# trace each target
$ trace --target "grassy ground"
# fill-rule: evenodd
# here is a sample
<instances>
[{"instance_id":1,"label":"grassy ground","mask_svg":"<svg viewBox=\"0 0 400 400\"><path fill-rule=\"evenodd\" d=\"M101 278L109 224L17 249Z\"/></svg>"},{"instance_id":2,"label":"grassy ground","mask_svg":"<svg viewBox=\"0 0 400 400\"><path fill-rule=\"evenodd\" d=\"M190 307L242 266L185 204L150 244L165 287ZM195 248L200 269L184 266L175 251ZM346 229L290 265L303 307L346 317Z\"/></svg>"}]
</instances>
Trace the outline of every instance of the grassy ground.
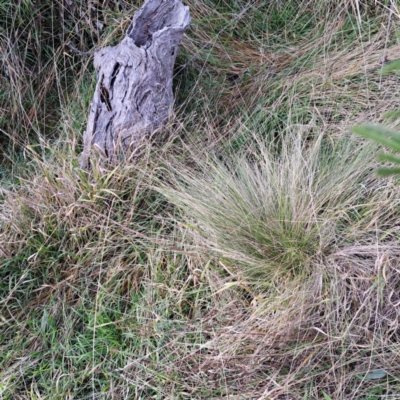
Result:
<instances>
[{"instance_id":1,"label":"grassy ground","mask_svg":"<svg viewBox=\"0 0 400 400\"><path fill-rule=\"evenodd\" d=\"M370 1L348 0L266 1L188 0L193 21L182 43L175 74L176 113L161 144L150 146L138 162L105 172L95 166L91 172L80 170L77 160L95 80L91 50L118 42L141 2L85 1L66 2L43 0L0 3L0 334L0 399L317 399L400 399L400 295L400 188L397 178L375 178L377 147L350 133L349 127L365 122L380 123L398 129L398 97L400 81L396 73L381 77L380 70L400 54L400 7L395 0Z\"/></svg>"}]
</instances>

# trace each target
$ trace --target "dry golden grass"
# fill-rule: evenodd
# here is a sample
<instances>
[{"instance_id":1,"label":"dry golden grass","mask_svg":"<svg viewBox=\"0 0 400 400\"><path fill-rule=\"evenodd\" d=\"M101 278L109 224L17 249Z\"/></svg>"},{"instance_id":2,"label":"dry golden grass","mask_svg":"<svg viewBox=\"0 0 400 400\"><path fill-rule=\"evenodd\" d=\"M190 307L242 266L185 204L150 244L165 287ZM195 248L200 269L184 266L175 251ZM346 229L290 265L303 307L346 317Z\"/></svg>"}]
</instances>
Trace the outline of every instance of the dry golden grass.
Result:
<instances>
[{"instance_id":1,"label":"dry golden grass","mask_svg":"<svg viewBox=\"0 0 400 400\"><path fill-rule=\"evenodd\" d=\"M77 159L95 77L91 68L91 54L75 54L69 43L82 53L115 42L125 29L137 4L121 3L121 10L108 10L106 2L94 2L99 21L108 25L100 30L87 2L79 1L70 17L81 29L78 33L65 22L62 37L51 61L43 55L39 69L30 75L22 51L10 52L11 27L0 33L1 61L1 86L10 96L0 99L1 130L7 137L7 159L1 165L0 216L0 399L362 399L397 398L399 391L399 272L400 187L396 179L379 180L374 174L376 149L348 133L351 126L363 122L382 122L396 129L400 120L387 121L383 115L397 108L400 81L397 75L379 76L383 66L398 55L399 11L393 1L371 1L241 2L190 0L193 23L185 39L176 69L177 111L162 144L152 144L137 162L108 170L95 166L91 172L79 169ZM31 18L22 39L38 47L45 34ZM96 27L96 34L89 39L84 28ZM45 1L39 15L52 8Z\"/></svg>"}]
</instances>

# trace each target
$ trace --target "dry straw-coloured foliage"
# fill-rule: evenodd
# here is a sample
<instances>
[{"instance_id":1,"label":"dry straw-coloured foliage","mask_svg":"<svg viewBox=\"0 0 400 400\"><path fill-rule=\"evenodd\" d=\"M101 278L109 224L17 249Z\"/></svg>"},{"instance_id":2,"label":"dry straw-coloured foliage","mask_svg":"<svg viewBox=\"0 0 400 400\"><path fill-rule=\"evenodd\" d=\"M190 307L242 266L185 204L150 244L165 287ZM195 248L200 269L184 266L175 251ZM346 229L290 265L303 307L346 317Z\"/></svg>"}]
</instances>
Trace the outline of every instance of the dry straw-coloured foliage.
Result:
<instances>
[{"instance_id":1,"label":"dry straw-coloured foliage","mask_svg":"<svg viewBox=\"0 0 400 400\"><path fill-rule=\"evenodd\" d=\"M176 69L176 112L160 143L150 144L138 161L108 170L95 164L90 172L80 169L77 159L94 84L91 50L114 43L123 34L140 3L96 1L42 2L19 2L12 15L0 4L0 16L5 28L0 31L0 84L6 96L0 97L0 120L3 148L0 177L0 399L365 399L396 398L400 392L399 367L400 268L399 264L400 188L397 178L379 179L375 176L377 148L348 133L351 126L363 122L380 122L398 129L399 119L386 120L385 114L397 109L400 80L396 74L380 77L381 68L399 53L398 31L400 14L395 1L238 1L190 0L192 24L183 42Z\"/></svg>"}]
</instances>

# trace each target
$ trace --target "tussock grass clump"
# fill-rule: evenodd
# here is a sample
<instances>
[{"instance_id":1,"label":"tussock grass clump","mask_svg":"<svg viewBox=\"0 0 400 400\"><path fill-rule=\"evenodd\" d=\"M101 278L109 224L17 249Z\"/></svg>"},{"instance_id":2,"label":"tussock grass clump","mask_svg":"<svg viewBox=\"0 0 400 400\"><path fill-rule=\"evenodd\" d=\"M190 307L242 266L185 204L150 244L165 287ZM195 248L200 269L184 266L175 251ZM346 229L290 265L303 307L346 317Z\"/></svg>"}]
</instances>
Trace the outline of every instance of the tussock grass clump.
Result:
<instances>
[{"instance_id":1,"label":"tussock grass clump","mask_svg":"<svg viewBox=\"0 0 400 400\"><path fill-rule=\"evenodd\" d=\"M242 152L237 152L226 150L216 154L193 152L189 170L184 164L173 165L174 190L165 187L165 193L174 203L183 208L188 217L189 231L201 236L194 241L203 244L204 248L241 265L248 279L267 283L276 276L291 275L308 275L311 269L342 244L358 238L355 223L364 234L369 232L365 227L379 221L380 208L388 193L378 188L386 186L370 176L373 161L366 165L366 160L373 160L375 149L347 137L334 143L320 137L306 139L300 134L287 132L279 143L265 143L253 138L258 145L254 145ZM364 215L363 221L364 227L359 226L360 215ZM371 204L377 204L377 210L371 210ZM371 192L377 197L371 198Z\"/></svg>"}]
</instances>

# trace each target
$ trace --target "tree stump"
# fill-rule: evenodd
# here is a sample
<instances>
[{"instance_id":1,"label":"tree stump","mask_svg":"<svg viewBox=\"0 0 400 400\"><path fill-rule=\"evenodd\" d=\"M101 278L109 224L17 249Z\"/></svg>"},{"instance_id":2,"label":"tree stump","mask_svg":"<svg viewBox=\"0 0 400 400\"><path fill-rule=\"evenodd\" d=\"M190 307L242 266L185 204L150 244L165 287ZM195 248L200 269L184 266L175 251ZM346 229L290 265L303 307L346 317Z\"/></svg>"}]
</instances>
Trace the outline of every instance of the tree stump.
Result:
<instances>
[{"instance_id":1,"label":"tree stump","mask_svg":"<svg viewBox=\"0 0 400 400\"><path fill-rule=\"evenodd\" d=\"M90 109L86 130L84 134L84 147L80 157L80 165L84 168L90 166L90 159L93 151L98 152L103 160L113 164L135 153L143 139L147 137L167 121L174 102L172 87L173 69L179 45L185 30L190 22L189 8L183 5L181 0L146 0L143 6L135 14L124 39L116 46L103 48L95 52L94 59L98 80Z\"/></svg>"}]
</instances>

